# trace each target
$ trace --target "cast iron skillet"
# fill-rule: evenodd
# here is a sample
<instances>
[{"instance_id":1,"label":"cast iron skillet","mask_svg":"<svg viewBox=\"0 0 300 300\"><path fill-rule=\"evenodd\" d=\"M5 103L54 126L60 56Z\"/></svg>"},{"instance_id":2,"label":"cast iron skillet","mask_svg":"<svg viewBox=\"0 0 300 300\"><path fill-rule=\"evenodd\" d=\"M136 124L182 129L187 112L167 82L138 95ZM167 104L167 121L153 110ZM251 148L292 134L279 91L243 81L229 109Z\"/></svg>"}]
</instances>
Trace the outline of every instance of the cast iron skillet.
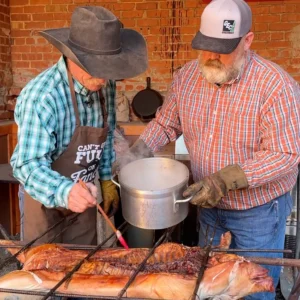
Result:
<instances>
[{"instance_id":1,"label":"cast iron skillet","mask_svg":"<svg viewBox=\"0 0 300 300\"><path fill-rule=\"evenodd\" d=\"M134 113L141 121L146 122L147 122L153 119L158 108L159 107L161 106L163 102L163 98L161 94L155 90L151 89L151 78L147 76L147 85L145 89L143 90L138 92L134 97L132 103L132 108Z\"/></svg>"}]
</instances>

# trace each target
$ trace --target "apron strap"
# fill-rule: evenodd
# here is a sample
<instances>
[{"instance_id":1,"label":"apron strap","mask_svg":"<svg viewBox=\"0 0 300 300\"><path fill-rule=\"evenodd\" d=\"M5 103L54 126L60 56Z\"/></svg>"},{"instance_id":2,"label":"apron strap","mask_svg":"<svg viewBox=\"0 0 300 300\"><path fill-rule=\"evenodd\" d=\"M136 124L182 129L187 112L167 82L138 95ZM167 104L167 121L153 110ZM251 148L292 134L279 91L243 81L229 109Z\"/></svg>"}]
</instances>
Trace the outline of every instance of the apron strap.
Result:
<instances>
[{"instance_id":1,"label":"apron strap","mask_svg":"<svg viewBox=\"0 0 300 300\"><path fill-rule=\"evenodd\" d=\"M75 93L73 80L70 72L68 68L67 70L68 74L69 87L70 87L71 96L74 109L76 121L76 127L79 127L80 125L80 121L78 109Z\"/></svg>"},{"instance_id":2,"label":"apron strap","mask_svg":"<svg viewBox=\"0 0 300 300\"><path fill-rule=\"evenodd\" d=\"M103 129L106 126L108 115L105 105L105 99L103 95L102 89L101 88L98 92L99 97L100 101L103 114Z\"/></svg>"}]
</instances>

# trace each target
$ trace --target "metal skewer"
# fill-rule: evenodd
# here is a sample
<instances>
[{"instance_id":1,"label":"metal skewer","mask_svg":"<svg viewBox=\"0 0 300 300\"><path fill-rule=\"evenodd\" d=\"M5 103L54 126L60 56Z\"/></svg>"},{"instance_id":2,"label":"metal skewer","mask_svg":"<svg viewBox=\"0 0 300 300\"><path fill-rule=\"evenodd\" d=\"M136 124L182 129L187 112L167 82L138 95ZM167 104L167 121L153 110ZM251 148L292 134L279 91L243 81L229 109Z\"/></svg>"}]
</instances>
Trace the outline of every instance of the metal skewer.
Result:
<instances>
[{"instance_id":1,"label":"metal skewer","mask_svg":"<svg viewBox=\"0 0 300 300\"><path fill-rule=\"evenodd\" d=\"M127 244L120 231L115 228L115 227L109 218L99 204L97 202L97 207L99 211L103 216L104 218L107 222L111 228L112 228L121 244L123 245L125 249L129 249L128 245ZM79 184L88 191L90 191L89 190L85 183L80 179L79 180Z\"/></svg>"},{"instance_id":2,"label":"metal skewer","mask_svg":"<svg viewBox=\"0 0 300 300\"><path fill-rule=\"evenodd\" d=\"M258 252L275 253L292 253L292 250L288 249L287 250L277 249L224 249L220 248L218 249L213 249L210 251L215 252L249 252Z\"/></svg>"}]
</instances>

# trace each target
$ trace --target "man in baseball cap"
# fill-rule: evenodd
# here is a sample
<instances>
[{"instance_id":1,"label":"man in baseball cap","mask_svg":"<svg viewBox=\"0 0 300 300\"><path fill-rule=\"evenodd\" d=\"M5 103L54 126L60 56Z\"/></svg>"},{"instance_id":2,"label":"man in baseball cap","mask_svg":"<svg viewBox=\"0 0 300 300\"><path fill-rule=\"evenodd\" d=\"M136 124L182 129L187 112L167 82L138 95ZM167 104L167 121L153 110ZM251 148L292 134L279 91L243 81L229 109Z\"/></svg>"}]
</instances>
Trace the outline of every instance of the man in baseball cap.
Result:
<instances>
[{"instance_id":1,"label":"man in baseball cap","mask_svg":"<svg viewBox=\"0 0 300 300\"><path fill-rule=\"evenodd\" d=\"M276 64L263 58L250 49L255 34L251 32L252 18L251 9L244 0L214 0L207 5L202 14L200 29L192 41L192 47L198 51L198 58L187 63L176 73L163 105L130 151L133 158L137 152L150 155L170 142L174 141L182 134L189 153L194 183L185 190L182 196L191 198L190 203L201 207L199 239L199 245L203 247L210 237L206 236L208 228L216 228L213 243L218 245L221 235L227 231L232 232L232 241L231 248L258 249L284 249L286 218L291 212L292 203L290 192L296 181L300 159L300 109L299 105L300 91L297 82ZM265 292L246 296L245 300L275 300L275 293ZM274 288L278 284L280 273L280 266L266 266L274 282ZM271 253L267 251L259 254L266 257L282 257L281 253ZM258 255L254 252L244 252L245 256ZM209 236L215 230L209 230Z\"/></svg>"}]
</instances>

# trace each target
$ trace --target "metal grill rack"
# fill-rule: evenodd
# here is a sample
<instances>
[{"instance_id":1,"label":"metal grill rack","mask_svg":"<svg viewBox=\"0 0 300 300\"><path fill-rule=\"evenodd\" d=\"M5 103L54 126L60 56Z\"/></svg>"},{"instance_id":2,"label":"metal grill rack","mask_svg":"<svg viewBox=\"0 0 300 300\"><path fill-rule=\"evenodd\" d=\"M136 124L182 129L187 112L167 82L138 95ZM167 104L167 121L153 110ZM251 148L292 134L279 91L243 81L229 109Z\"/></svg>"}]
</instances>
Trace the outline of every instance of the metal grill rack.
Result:
<instances>
[{"instance_id":1,"label":"metal grill rack","mask_svg":"<svg viewBox=\"0 0 300 300\"><path fill-rule=\"evenodd\" d=\"M98 299L109 299L118 300L122 299L131 300L149 300L149 298L134 298L126 297L126 292L129 287L134 281L136 277L144 268L148 260L154 252L157 247L171 239L171 235L176 226L165 229L165 230L144 259L133 273L124 287L117 296L95 296L61 293L56 290L63 284L67 284L71 279L73 274L78 271L82 264L94 255L98 250L102 249L102 247L108 240L114 239L113 245L117 242L115 234L113 233L100 244L96 246L69 245L68 249L74 249L89 250L89 253L69 272L50 290L48 292L19 290L15 289L0 289L0 294L3 292L14 294L18 294L42 296L41 300L51 299L54 297L70 297L75 298ZM0 265L0 269L8 264L20 254L25 251L47 233L54 228L63 222L65 218L64 218L51 227L40 236L21 247L21 249L15 254L7 259ZM122 234L126 232L129 224L126 221L117 228ZM71 225L77 218L78 213L70 220L70 223L66 227ZM201 280L198 279L195 291L197 291ZM198 297L195 294L194 299ZM65 228L60 234L67 229ZM56 236L53 240L58 237Z\"/></svg>"},{"instance_id":2,"label":"metal grill rack","mask_svg":"<svg viewBox=\"0 0 300 300\"><path fill-rule=\"evenodd\" d=\"M124 287L117 296L101 296L78 294L67 294L58 292L57 289L63 284L67 284L71 280L74 273L79 270L79 269L83 263L91 258L98 250L102 249L103 245L110 240L114 240L110 248L118 242L114 233L113 233L100 244L96 246L74 245L66 245L68 249L85 250L89 250L88 254L76 264L71 271L70 271L50 290L46 292L38 291L29 291L13 289L0 289L0 295L3 293L31 295L40 296L42 300L51 299L54 297L69 297L74 298L97 299L118 300L122 299L131 300L150 300L150 298L134 298L126 296L126 291L134 281L137 275L142 271L146 264L148 259L149 259L159 245L171 240L171 235L176 226L165 229L161 236L150 250L147 255L130 277ZM212 234L208 239L209 233L211 228L207 227L206 232L206 241L207 245L205 248L205 255L203 258L202 265L198 273L196 284L193 294L191 296L191 300L197 299L197 292L201 282L205 269L209 254L212 249L212 241L215 234L216 226L217 222L212 230ZM15 260L18 255L25 251L51 230L63 222L65 218L62 219L38 237L23 246L16 246L16 248L21 247L21 249L15 254L5 260L0 266L0 270L9 263ZM300 293L300 277L299 275L292 290L289 300L294 300L299 299ZM75 214L69 221L69 222L59 235L55 236L52 241L56 239L61 234L72 224L76 221L78 214ZM129 225L126 221L117 228L122 234L125 233ZM9 237L0 223L1 234L5 237ZM219 249L221 253L226 250ZM238 252L246 251L241 249ZM247 251L251 251L251 249L247 249ZM271 249L265 251L272 251ZM216 252L220 252L217 249Z\"/></svg>"}]
</instances>

